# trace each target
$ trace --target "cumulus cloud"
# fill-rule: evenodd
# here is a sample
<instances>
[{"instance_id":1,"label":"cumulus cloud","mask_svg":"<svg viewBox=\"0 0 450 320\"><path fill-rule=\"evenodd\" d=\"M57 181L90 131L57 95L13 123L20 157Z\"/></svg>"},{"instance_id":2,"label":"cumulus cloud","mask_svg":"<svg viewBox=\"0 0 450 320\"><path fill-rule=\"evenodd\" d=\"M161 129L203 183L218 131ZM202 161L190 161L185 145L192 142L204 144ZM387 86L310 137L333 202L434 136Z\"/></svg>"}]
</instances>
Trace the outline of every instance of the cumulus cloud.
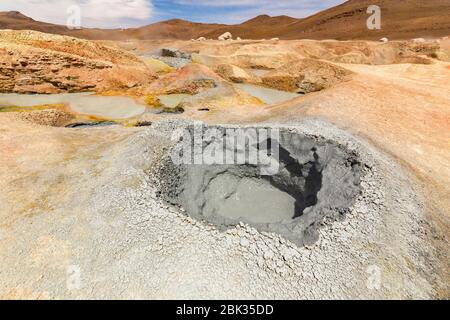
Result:
<instances>
[{"instance_id":1,"label":"cumulus cloud","mask_svg":"<svg viewBox=\"0 0 450 320\"><path fill-rule=\"evenodd\" d=\"M152 17L153 7L151 0L0 0L0 11L7 11L12 10L19 11L26 15L31 17L36 20L60 24L65 25L69 17L68 8L75 5L80 7L81 11L81 26L90 27L115 28L123 26L138 26L147 21Z\"/></svg>"}]
</instances>

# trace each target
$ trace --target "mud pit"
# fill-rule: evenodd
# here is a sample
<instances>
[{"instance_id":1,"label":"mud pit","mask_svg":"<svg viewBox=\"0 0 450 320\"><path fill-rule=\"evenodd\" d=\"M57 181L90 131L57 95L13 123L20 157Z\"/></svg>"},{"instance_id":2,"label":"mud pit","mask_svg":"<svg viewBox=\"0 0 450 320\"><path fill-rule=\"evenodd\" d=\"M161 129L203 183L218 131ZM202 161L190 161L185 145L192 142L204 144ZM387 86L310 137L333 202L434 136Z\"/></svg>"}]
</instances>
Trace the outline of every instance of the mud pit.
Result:
<instances>
[{"instance_id":1,"label":"mud pit","mask_svg":"<svg viewBox=\"0 0 450 320\"><path fill-rule=\"evenodd\" d=\"M196 219L208 222L223 230L243 222L248 224L260 231L277 233L300 246L314 243L318 238L318 229L326 217L332 220L342 219L360 192L360 180L361 164L356 154L347 150L336 142L312 136L307 136L287 130L281 130L276 141L270 138L265 140L266 149L262 150L270 155L272 146L278 149L277 159L278 169L275 174L266 175L260 166L248 163L228 165L215 164L211 165L195 164L174 165L171 160L167 162L164 169L160 173L161 194L166 201L183 208L186 213ZM224 143L224 151L237 146ZM203 141L203 147L210 145L214 141ZM227 137L226 131L222 128L223 138ZM257 146L258 150L262 142L258 142ZM242 151L234 149L234 153Z\"/></svg>"}]
</instances>

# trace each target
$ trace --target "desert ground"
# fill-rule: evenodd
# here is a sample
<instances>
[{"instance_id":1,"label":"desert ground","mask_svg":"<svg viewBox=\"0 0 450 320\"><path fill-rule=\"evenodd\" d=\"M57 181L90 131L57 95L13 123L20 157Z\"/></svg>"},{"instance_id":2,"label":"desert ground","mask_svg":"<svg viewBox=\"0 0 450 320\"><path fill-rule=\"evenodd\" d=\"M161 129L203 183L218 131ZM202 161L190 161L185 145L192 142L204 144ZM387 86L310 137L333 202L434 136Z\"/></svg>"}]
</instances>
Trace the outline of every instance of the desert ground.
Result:
<instances>
[{"instance_id":1,"label":"desert ground","mask_svg":"<svg viewBox=\"0 0 450 320\"><path fill-rule=\"evenodd\" d=\"M449 297L450 171L450 40L443 38L390 41L284 40L197 41L171 40L92 41L31 31L0 30L0 191L0 298L41 299L123 298L184 299L428 299ZM174 145L173 132L196 123L209 127L228 128L279 128L287 139L283 145L300 166L317 165L322 169L315 202L285 228L275 224L237 218L222 220L216 203L208 198L214 187L206 178L227 184L207 169L173 168L169 154ZM219 168L239 183L255 176L228 168ZM316 163L295 143L313 146ZM189 180L191 172L203 175L205 181ZM278 178L296 181L291 170ZM197 183L203 194L188 194ZM212 217L207 214L198 208L212 207ZM201 204L192 200L207 197Z\"/></svg>"}]
</instances>

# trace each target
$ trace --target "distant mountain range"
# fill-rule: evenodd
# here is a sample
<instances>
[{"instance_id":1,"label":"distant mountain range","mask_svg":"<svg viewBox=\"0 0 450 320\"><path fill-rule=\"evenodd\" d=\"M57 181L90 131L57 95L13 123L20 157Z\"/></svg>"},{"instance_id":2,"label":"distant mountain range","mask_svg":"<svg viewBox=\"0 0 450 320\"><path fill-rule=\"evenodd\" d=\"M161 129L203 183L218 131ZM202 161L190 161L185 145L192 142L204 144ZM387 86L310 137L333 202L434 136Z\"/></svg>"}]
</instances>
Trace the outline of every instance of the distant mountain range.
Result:
<instances>
[{"instance_id":1,"label":"distant mountain range","mask_svg":"<svg viewBox=\"0 0 450 320\"><path fill-rule=\"evenodd\" d=\"M70 30L64 26L36 21L18 12L0 12L0 29L33 30L49 33L68 35L87 39L106 40L119 40L136 39L143 40L166 39L174 39L187 40L202 37L215 39L228 30L235 37L240 37L244 39L267 39L277 37L281 39L334 39L341 40L364 39L378 39L382 37L387 37L391 39L409 39L419 37L440 37L450 35L450 0L351 0L303 19L299 19L286 16L271 17L267 15L262 15L240 24L232 25L197 23L176 19L156 23L138 28L120 29L104 29L84 28L80 30ZM382 30L368 30L366 24L369 15L366 11L369 5L377 5L381 7L382 17Z\"/></svg>"}]
</instances>

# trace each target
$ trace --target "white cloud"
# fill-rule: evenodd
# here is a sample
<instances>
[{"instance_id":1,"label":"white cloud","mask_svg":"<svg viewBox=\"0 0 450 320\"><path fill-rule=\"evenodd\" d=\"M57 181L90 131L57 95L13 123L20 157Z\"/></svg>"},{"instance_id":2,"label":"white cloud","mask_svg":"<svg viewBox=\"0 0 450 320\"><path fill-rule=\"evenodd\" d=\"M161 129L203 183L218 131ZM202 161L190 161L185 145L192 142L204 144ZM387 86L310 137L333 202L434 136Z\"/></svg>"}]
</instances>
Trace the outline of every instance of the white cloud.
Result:
<instances>
[{"instance_id":1,"label":"white cloud","mask_svg":"<svg viewBox=\"0 0 450 320\"><path fill-rule=\"evenodd\" d=\"M74 5L78 5L81 10L81 22L82 26L89 27L116 28L122 26L138 26L147 21L152 17L153 7L151 0L0 0L0 11L8 11L13 10L18 11L36 20L65 25L69 16L67 12L68 8Z\"/></svg>"}]
</instances>

